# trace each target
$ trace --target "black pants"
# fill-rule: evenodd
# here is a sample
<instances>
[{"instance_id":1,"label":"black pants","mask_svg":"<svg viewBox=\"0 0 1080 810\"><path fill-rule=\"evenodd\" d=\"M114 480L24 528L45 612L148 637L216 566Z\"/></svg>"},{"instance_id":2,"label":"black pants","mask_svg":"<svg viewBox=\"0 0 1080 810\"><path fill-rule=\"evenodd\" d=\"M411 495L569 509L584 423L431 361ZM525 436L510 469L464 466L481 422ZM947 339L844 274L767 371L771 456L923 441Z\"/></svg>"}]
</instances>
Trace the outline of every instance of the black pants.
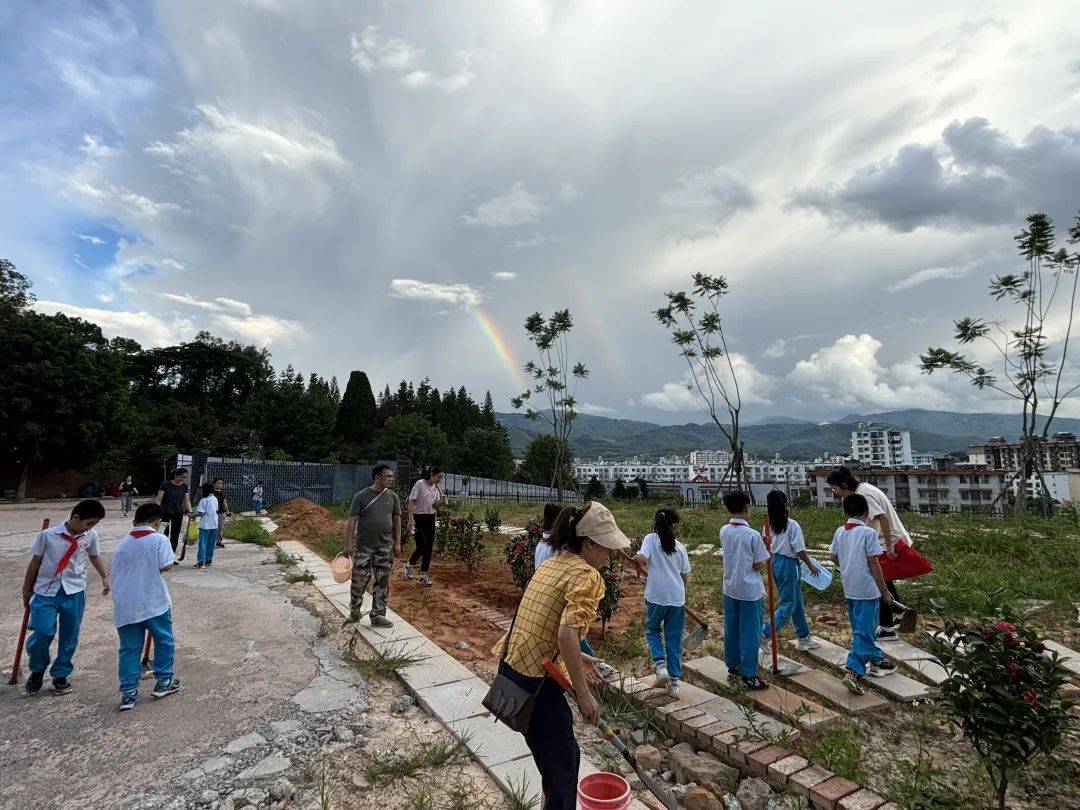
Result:
<instances>
[{"instance_id":1,"label":"black pants","mask_svg":"<svg viewBox=\"0 0 1080 810\"><path fill-rule=\"evenodd\" d=\"M894 619L892 607L883 600L880 602L879 615L879 623L882 628L892 629L894 626ZM894 581L886 579L885 583L889 592L896 601L902 602L895 586Z\"/></svg>"},{"instance_id":2,"label":"black pants","mask_svg":"<svg viewBox=\"0 0 1080 810\"><path fill-rule=\"evenodd\" d=\"M580 763L580 751L573 734L573 716L562 689L554 680L537 678L524 676L502 661L499 672L534 694L539 686L529 728L524 737L541 777L544 797L543 810L576 810L578 774Z\"/></svg>"},{"instance_id":3,"label":"black pants","mask_svg":"<svg viewBox=\"0 0 1080 810\"><path fill-rule=\"evenodd\" d=\"M165 534L169 537L171 546L174 553L176 552L179 540L182 536L184 514L163 514L162 521L165 527Z\"/></svg>"},{"instance_id":4,"label":"black pants","mask_svg":"<svg viewBox=\"0 0 1080 810\"><path fill-rule=\"evenodd\" d=\"M413 519L415 526L415 533L416 547L409 560L410 564L416 564L417 561L422 560L421 571L426 573L430 568L436 525L436 518L434 514L414 514Z\"/></svg>"}]
</instances>

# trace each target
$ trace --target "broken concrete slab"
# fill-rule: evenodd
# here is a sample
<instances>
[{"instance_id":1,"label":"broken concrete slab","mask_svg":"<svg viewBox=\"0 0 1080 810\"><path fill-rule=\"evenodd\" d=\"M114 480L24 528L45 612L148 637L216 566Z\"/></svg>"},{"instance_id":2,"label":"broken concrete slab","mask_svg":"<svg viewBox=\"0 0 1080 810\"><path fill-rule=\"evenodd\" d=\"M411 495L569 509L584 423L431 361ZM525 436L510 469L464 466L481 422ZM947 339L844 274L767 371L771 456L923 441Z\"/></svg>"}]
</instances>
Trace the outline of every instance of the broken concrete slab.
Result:
<instances>
[{"instance_id":1,"label":"broken concrete slab","mask_svg":"<svg viewBox=\"0 0 1080 810\"><path fill-rule=\"evenodd\" d=\"M319 674L308 687L295 695L292 699L302 710L313 713L320 713L341 710L351 706L362 708L366 703L361 689L356 685L344 682L325 674Z\"/></svg>"},{"instance_id":2,"label":"broken concrete slab","mask_svg":"<svg viewBox=\"0 0 1080 810\"><path fill-rule=\"evenodd\" d=\"M909 702L927 697L931 694L932 689L915 680L895 672L885 676L866 678L866 685L883 692L892 699L903 702ZM848 653L847 649L819 637L813 636L821 645L818 649L807 651L808 655L840 669L844 668Z\"/></svg>"},{"instance_id":3,"label":"broken concrete slab","mask_svg":"<svg viewBox=\"0 0 1080 810\"><path fill-rule=\"evenodd\" d=\"M238 780L252 780L265 779L276 776L291 768L291 759L281 754L272 754L260 760L250 767L241 772L237 777Z\"/></svg>"},{"instance_id":4,"label":"broken concrete slab","mask_svg":"<svg viewBox=\"0 0 1080 810\"><path fill-rule=\"evenodd\" d=\"M469 679L416 690L416 697L422 708L444 723L448 723L472 717L487 715L487 710L482 706L482 701L489 688L488 684L476 677Z\"/></svg>"},{"instance_id":5,"label":"broken concrete slab","mask_svg":"<svg viewBox=\"0 0 1080 810\"><path fill-rule=\"evenodd\" d=\"M1052 640L1046 639L1044 643L1048 651L1057 652L1062 658L1061 665L1076 676L1080 676L1080 654L1061 644Z\"/></svg>"},{"instance_id":6,"label":"broken concrete slab","mask_svg":"<svg viewBox=\"0 0 1080 810\"><path fill-rule=\"evenodd\" d=\"M252 732L230 742L224 749L225 753L230 754L236 754L250 749L269 744L265 737L258 733Z\"/></svg>"}]
</instances>

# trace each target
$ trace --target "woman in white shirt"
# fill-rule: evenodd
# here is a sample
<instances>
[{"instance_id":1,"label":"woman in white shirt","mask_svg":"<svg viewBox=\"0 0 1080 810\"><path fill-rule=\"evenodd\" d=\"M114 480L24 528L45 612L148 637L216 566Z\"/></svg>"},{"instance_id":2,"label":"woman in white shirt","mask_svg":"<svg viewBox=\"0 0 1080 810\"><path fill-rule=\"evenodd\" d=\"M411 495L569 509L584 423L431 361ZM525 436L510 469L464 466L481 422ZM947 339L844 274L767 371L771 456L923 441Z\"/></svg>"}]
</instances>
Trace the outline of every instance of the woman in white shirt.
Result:
<instances>
[{"instance_id":1,"label":"woman in white shirt","mask_svg":"<svg viewBox=\"0 0 1080 810\"><path fill-rule=\"evenodd\" d=\"M678 697L682 665L682 648L685 619L685 588L691 571L686 547L675 538L675 528L679 521L679 515L672 509L662 508L654 515L654 532L646 536L633 560L647 570L645 597L647 611L646 636L656 676L656 687L667 687L669 696Z\"/></svg>"},{"instance_id":2,"label":"woman in white shirt","mask_svg":"<svg viewBox=\"0 0 1080 810\"><path fill-rule=\"evenodd\" d=\"M414 485L408 498L409 526L415 537L416 547L408 562L404 566L404 574L407 579L414 579L414 567L419 560L421 564L419 582L426 587L433 584L428 574L430 568L436 525L436 512L438 505L445 499L439 485L443 478L443 472L437 467L422 469L421 477Z\"/></svg>"},{"instance_id":3,"label":"woman in white shirt","mask_svg":"<svg viewBox=\"0 0 1080 810\"><path fill-rule=\"evenodd\" d=\"M538 542L534 554L534 573L546 559L555 555L556 551L550 541L552 528L561 511L560 507L552 503L547 503L544 508L542 522L543 535Z\"/></svg>"},{"instance_id":4,"label":"woman in white shirt","mask_svg":"<svg viewBox=\"0 0 1080 810\"><path fill-rule=\"evenodd\" d=\"M796 634L796 648L804 651L816 649L822 645L812 639L805 613L799 564L800 558L815 575L820 571L808 555L801 526L789 516L787 495L779 490L774 490L767 493L766 502L769 523L772 533L771 551L773 575L780 601L774 615L777 636L789 618L794 626ZM769 643L771 636L771 624L767 616L762 627L763 644Z\"/></svg>"}]
</instances>

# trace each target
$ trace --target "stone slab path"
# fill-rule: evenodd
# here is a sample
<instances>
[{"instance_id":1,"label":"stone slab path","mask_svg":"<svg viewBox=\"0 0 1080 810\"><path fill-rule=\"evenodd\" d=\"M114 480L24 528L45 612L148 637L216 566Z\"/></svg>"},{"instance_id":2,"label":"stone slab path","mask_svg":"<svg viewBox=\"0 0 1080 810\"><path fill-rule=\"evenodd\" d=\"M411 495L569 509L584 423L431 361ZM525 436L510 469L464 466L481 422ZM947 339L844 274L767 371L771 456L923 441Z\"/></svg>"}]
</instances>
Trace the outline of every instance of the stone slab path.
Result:
<instances>
[{"instance_id":1,"label":"stone slab path","mask_svg":"<svg viewBox=\"0 0 1080 810\"><path fill-rule=\"evenodd\" d=\"M884 693L895 701L910 702L928 697L933 692L931 688L915 680L895 672L883 677L871 677L866 679L867 685ZM817 636L812 637L822 645L817 649L808 651L807 654L832 666L843 669L849 650Z\"/></svg>"},{"instance_id":2,"label":"stone slab path","mask_svg":"<svg viewBox=\"0 0 1080 810\"><path fill-rule=\"evenodd\" d=\"M902 639L897 639L893 641L879 643L879 646L887 657L905 667L918 673L935 685L939 686L949 679L948 672L933 654L915 646Z\"/></svg>"},{"instance_id":3,"label":"stone slab path","mask_svg":"<svg viewBox=\"0 0 1080 810\"><path fill-rule=\"evenodd\" d=\"M1080 654L1061 644L1050 640L1045 640L1044 643L1048 650L1056 652L1063 657L1062 666L1073 673L1074 677L1080 677Z\"/></svg>"}]
</instances>

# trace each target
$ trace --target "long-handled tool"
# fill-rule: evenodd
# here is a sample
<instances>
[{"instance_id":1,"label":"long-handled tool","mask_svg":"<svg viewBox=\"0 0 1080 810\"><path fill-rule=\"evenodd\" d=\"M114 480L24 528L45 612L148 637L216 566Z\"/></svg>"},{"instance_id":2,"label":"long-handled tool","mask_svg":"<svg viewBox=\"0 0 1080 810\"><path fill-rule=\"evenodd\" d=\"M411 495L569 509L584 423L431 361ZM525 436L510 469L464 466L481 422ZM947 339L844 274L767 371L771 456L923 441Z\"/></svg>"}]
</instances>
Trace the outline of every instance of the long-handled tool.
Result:
<instances>
[{"instance_id":1,"label":"long-handled tool","mask_svg":"<svg viewBox=\"0 0 1080 810\"><path fill-rule=\"evenodd\" d=\"M697 613L686 604L684 612L699 626L687 634L684 639L683 644L684 649L688 651L696 650L702 644L709 634L709 627L707 622ZM634 566L640 579L641 573L638 562L624 550L620 550L620 554Z\"/></svg>"},{"instance_id":2,"label":"long-handled tool","mask_svg":"<svg viewBox=\"0 0 1080 810\"><path fill-rule=\"evenodd\" d=\"M641 767L634 755L603 717L599 716L598 727L601 733L619 752L630 765L642 782L667 810L678 810L679 806L673 795ZM576 694L567 678L554 662L547 658L541 662L548 675L576 700Z\"/></svg>"},{"instance_id":3,"label":"long-handled tool","mask_svg":"<svg viewBox=\"0 0 1080 810\"><path fill-rule=\"evenodd\" d=\"M13 685L18 683L19 673L23 648L24 647L30 614L29 604L24 606L24 612L12 669L11 675L8 681L8 685ZM46 530L50 524L49 518L44 518L41 531Z\"/></svg>"},{"instance_id":4,"label":"long-handled tool","mask_svg":"<svg viewBox=\"0 0 1080 810\"><path fill-rule=\"evenodd\" d=\"M188 514L187 524L183 529L179 542L180 546L180 554L177 560L178 562L183 561L186 554L186 549L188 542L188 537L192 520L191 516Z\"/></svg>"},{"instance_id":5,"label":"long-handled tool","mask_svg":"<svg viewBox=\"0 0 1080 810\"><path fill-rule=\"evenodd\" d=\"M768 517L766 516L763 528L763 538L766 549L770 556L766 562L768 597L768 605L770 628L770 640L772 672L775 676L780 674L778 651L778 644L775 614L775 589L772 565L771 546L771 525Z\"/></svg>"}]
</instances>

